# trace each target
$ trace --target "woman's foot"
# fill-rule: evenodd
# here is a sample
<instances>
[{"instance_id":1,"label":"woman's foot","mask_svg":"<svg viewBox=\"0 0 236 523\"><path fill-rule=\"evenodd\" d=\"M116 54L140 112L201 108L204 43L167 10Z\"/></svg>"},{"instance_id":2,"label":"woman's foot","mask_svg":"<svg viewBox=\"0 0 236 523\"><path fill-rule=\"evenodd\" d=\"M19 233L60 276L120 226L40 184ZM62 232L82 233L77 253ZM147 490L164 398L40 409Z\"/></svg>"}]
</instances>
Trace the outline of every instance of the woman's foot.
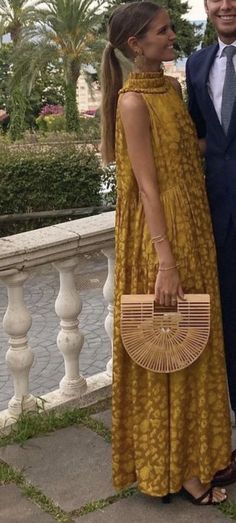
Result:
<instances>
[{"instance_id":1,"label":"woman's foot","mask_svg":"<svg viewBox=\"0 0 236 523\"><path fill-rule=\"evenodd\" d=\"M209 485L207 486L203 485L198 478L193 478L183 484L183 492L192 502L200 505L217 504L222 503L227 500L227 491L223 488L213 487Z\"/></svg>"}]
</instances>

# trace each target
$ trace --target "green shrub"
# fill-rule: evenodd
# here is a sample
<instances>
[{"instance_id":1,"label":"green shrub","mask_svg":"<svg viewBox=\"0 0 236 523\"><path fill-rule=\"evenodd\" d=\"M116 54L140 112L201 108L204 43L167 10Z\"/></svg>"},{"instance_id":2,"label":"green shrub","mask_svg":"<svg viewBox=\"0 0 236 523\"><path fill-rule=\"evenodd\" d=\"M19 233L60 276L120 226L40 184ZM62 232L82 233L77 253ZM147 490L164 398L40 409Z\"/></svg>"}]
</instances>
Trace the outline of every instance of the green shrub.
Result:
<instances>
[{"instance_id":1,"label":"green shrub","mask_svg":"<svg viewBox=\"0 0 236 523\"><path fill-rule=\"evenodd\" d=\"M88 143L92 143L97 140L101 141L100 140L101 136L100 119L100 118L96 116L97 117L88 118L80 117L79 120L79 125L78 129L77 138L78 139L82 141L86 141Z\"/></svg>"},{"instance_id":2,"label":"green shrub","mask_svg":"<svg viewBox=\"0 0 236 523\"><path fill-rule=\"evenodd\" d=\"M74 135L74 139L88 143L92 143L95 141L100 140L101 131L100 128L100 121L98 117L89 118L81 117L79 119L78 131ZM45 116L41 115L36 119L38 130L44 133L49 133L48 136L50 136L50 133L54 133L60 131L65 131L66 127L66 123L65 116L61 115L49 115ZM70 139L73 139L73 133L70 133Z\"/></svg>"},{"instance_id":3,"label":"green shrub","mask_svg":"<svg viewBox=\"0 0 236 523\"><path fill-rule=\"evenodd\" d=\"M88 206L97 206L101 204L101 181L103 173L98 157L93 151L72 146L63 146L57 147L48 147L44 146L40 148L14 148L2 147L0 151L0 214L21 213L28 213L34 211L73 208ZM7 228L7 234L34 227L31 225L27 227L21 223L17 230L11 226ZM0 234L3 235L3 225Z\"/></svg>"},{"instance_id":4,"label":"green shrub","mask_svg":"<svg viewBox=\"0 0 236 523\"><path fill-rule=\"evenodd\" d=\"M41 115L40 116L36 118L36 122L37 126L40 131L45 132L47 131L47 122L45 117Z\"/></svg>"},{"instance_id":5,"label":"green shrub","mask_svg":"<svg viewBox=\"0 0 236 523\"><path fill-rule=\"evenodd\" d=\"M66 128L66 120L64 115L50 115L46 117L47 121L47 127L49 132L64 131Z\"/></svg>"},{"instance_id":6,"label":"green shrub","mask_svg":"<svg viewBox=\"0 0 236 523\"><path fill-rule=\"evenodd\" d=\"M47 132L52 132L61 131L65 130L66 127L66 123L65 116L61 115L50 115L44 116L40 115L36 120L37 125L40 131Z\"/></svg>"},{"instance_id":7,"label":"green shrub","mask_svg":"<svg viewBox=\"0 0 236 523\"><path fill-rule=\"evenodd\" d=\"M110 164L106 166L103 170L102 180L103 192L103 201L104 205L115 205L116 203L117 192L116 187L116 167L115 163L110 163Z\"/></svg>"}]
</instances>

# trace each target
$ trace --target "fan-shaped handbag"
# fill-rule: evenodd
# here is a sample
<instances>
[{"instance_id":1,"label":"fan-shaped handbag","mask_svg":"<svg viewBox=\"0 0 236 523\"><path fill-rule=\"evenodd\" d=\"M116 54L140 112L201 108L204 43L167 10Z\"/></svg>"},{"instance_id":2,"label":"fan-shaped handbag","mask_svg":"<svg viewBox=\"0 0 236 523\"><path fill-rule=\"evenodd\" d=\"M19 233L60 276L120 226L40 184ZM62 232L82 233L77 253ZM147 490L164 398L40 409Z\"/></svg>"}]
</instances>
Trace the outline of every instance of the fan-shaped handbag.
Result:
<instances>
[{"instance_id":1,"label":"fan-shaped handbag","mask_svg":"<svg viewBox=\"0 0 236 523\"><path fill-rule=\"evenodd\" d=\"M176 308L169 308L156 305L153 295L121 295L121 335L123 344L130 357L139 365L145 369L159 373L168 373L175 372L191 365L201 354L206 346L210 331L210 296L206 294L187 294L184 301L178 299Z\"/></svg>"}]
</instances>

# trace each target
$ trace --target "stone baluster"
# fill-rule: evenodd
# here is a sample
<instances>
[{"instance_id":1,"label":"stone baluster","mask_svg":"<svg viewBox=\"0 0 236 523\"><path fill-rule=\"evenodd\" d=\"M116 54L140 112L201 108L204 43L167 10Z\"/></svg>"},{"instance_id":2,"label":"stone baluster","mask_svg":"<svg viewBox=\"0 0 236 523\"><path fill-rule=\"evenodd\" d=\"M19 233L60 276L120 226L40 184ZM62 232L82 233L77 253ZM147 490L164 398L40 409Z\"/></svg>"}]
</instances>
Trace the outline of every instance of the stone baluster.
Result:
<instances>
[{"instance_id":1,"label":"stone baluster","mask_svg":"<svg viewBox=\"0 0 236 523\"><path fill-rule=\"evenodd\" d=\"M60 383L60 391L67 396L75 397L79 397L86 391L86 380L79 374L79 356L82 349L84 338L78 327L79 323L78 317L82 308L82 303L79 296L79 293L76 288L74 271L78 264L78 259L74 257L69 259L57 262L53 264L60 274L60 288L58 296L55 303L55 309L57 316L61 319L60 323L61 329L57 338L57 344L59 351L63 354L65 365L65 374Z\"/></svg>"},{"instance_id":2,"label":"stone baluster","mask_svg":"<svg viewBox=\"0 0 236 523\"><path fill-rule=\"evenodd\" d=\"M115 250L113 246L102 249L102 253L107 257L108 263L108 274L107 279L103 288L103 294L105 299L108 304L108 314L105 320L105 329L110 339L111 343L111 354L113 347L113 315L114 305L113 307L114 299L114 276L115 254ZM112 358L108 361L106 369L109 376L112 376Z\"/></svg>"},{"instance_id":3,"label":"stone baluster","mask_svg":"<svg viewBox=\"0 0 236 523\"><path fill-rule=\"evenodd\" d=\"M36 404L36 398L29 393L29 375L30 369L33 363L34 357L33 353L28 343L27 335L32 323L32 319L24 301L24 284L28 277L28 274L22 271L10 270L1 272L0 277L7 287L8 297L8 306L3 321L3 327L6 333L10 336L9 343L9 348L6 355L6 360L13 377L14 389L14 395L9 402L8 407L9 414L13 417L18 417L22 411L35 410Z\"/></svg>"}]
</instances>

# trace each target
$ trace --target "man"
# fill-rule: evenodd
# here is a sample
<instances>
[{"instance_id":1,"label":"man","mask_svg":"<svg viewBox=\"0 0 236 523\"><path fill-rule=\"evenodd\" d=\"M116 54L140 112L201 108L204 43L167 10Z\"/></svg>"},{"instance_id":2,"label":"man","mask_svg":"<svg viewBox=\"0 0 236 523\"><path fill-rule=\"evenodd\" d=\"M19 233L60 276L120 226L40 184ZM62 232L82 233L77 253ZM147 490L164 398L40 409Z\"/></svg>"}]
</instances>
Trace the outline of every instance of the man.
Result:
<instances>
[{"instance_id":1,"label":"man","mask_svg":"<svg viewBox=\"0 0 236 523\"><path fill-rule=\"evenodd\" d=\"M210 207L216 244L221 297L226 359L231 406L236 416L236 0L205 0L206 13L213 24L218 35L218 43L200 50L195 53L188 59L186 68L187 86L189 101L189 110L197 129L199 139L206 139L206 185ZM217 475L218 485L236 480L236 456L233 454L232 459L235 460L228 469Z\"/></svg>"}]
</instances>

